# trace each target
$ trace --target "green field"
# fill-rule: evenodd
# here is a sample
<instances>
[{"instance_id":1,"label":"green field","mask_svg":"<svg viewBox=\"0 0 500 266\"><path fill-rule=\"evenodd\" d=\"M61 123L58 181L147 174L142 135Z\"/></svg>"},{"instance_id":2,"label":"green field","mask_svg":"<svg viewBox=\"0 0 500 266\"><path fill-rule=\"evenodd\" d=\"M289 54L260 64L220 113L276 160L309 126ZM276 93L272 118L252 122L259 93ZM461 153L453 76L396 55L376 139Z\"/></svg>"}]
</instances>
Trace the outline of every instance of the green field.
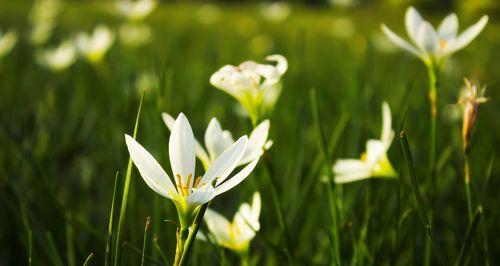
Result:
<instances>
[{"instance_id":1,"label":"green field","mask_svg":"<svg viewBox=\"0 0 500 266\"><path fill-rule=\"evenodd\" d=\"M494 3L486 9L463 4L450 7L429 3L416 8L435 25L450 12L457 12L461 31L487 13L490 19L484 31L469 45L448 59L439 76L436 163L434 178L429 170L430 127L427 70L421 61L393 45L379 29L382 22L404 37L404 6L378 3L350 8L291 5L289 15L281 19L268 14L263 4L230 4L162 3L142 22L151 27L151 42L138 47L127 47L117 38L101 62L91 65L81 57L65 70L55 72L40 65L35 58L42 49L54 46L83 30L89 32L98 24L106 24L115 32L124 20L111 13L111 2L67 3L63 5L51 37L44 45L34 45L28 40L32 25L28 18L31 2L3 1L0 5L0 32L14 28L19 36L16 46L0 60L0 265L25 265L31 257L33 265L82 265L90 253L94 254L87 265L102 265L105 260L108 229L116 172L118 177L113 217L111 256L116 257L115 242L129 156L123 134L132 134L141 96L145 92L136 138L171 175L168 151L169 131L162 121L161 112L167 112L176 117L181 111L188 117L196 137L200 141L211 118L216 117L235 138L252 132L252 121L243 115L236 99L210 85L210 76L225 64L237 65L247 59L264 63L266 55L281 54L288 59L289 68L282 78L282 94L269 116L272 147L249 177L235 188L215 198L209 207L231 219L241 203L250 201L254 191L260 191L262 202L260 229L250 244L249 265L334 265L337 260L343 265L439 265L423 225L398 133L404 128L410 145L424 212L432 222L432 230L443 265L457 262L463 244L468 243L461 262L470 265L496 265L500 263L499 220L500 186L498 160L500 149L500 87L497 79L500 75L500 42L499 5ZM174 203L149 189L134 165L132 171L126 216L123 221L120 265L140 265L145 242L145 264L173 264L176 246L177 212ZM374 178L335 186L323 181L335 159L360 157L367 140L379 137L382 123L381 103L385 101L390 105L395 136L387 155L400 177L391 179ZM472 212L481 206L482 212L466 240L469 222L464 181L464 153L462 149L462 118L457 104L464 77L486 85L489 101L480 107L472 134L470 156ZM211 243L196 241L189 265L237 265L241 260L235 253ZM328 146L330 158L324 159L310 100L312 89L316 94L320 125ZM332 226L332 203L337 213L337 226ZM146 218L151 216L151 228L144 234ZM283 210L284 226L280 222L278 207ZM197 173L203 173L202 163L197 162ZM338 241L332 238L338 231Z\"/></svg>"}]
</instances>

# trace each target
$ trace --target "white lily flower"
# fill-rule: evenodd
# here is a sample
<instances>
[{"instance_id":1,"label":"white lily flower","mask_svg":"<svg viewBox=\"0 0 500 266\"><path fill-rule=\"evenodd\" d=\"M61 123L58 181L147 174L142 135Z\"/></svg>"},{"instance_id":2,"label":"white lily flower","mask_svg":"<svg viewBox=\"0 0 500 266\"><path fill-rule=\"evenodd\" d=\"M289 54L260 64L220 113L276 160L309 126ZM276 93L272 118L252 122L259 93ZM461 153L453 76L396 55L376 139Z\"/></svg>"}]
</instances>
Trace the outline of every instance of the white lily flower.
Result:
<instances>
[{"instance_id":1,"label":"white lily flower","mask_svg":"<svg viewBox=\"0 0 500 266\"><path fill-rule=\"evenodd\" d=\"M157 193L173 201L178 211L181 228L187 228L196 216L200 206L211 200L216 196L229 190L244 180L252 172L258 161L258 157L232 177L228 178L240 161L247 147L248 140L247 136L240 137L237 141L223 152L213 163L203 176L195 177L195 148L196 144L190 123L182 112L175 121L169 141L169 154L172 171L175 181L174 183L152 155L130 136L125 135L126 144L132 160L138 169L142 177L148 186Z\"/></svg>"},{"instance_id":2,"label":"white lily flower","mask_svg":"<svg viewBox=\"0 0 500 266\"><path fill-rule=\"evenodd\" d=\"M219 122L216 118L212 118L208 125L204 135L205 149L199 142L195 140L195 151L196 155L201 161L207 170L221 155L224 151L234 144L234 140L231 133L227 130L223 130ZM237 166L245 165L259 158L265 150L269 149L272 144L272 141L268 139L269 130L270 124L269 120L265 120L255 127L251 133L248 142L247 148L244 153ZM167 113L162 113L162 119L169 130L173 130L175 121L174 118Z\"/></svg>"},{"instance_id":3,"label":"white lily flower","mask_svg":"<svg viewBox=\"0 0 500 266\"><path fill-rule=\"evenodd\" d=\"M107 26L103 25L98 25L94 30L91 35L83 32L79 34L76 38L76 44L81 54L84 55L87 60L92 63L97 63L101 62L109 48L111 47L115 39L115 33L110 30Z\"/></svg>"},{"instance_id":4,"label":"white lily flower","mask_svg":"<svg viewBox=\"0 0 500 266\"><path fill-rule=\"evenodd\" d=\"M288 68L288 63L285 57L281 55L272 55L265 58L266 60L277 63L276 66L271 65L259 64L253 61L245 61L238 66L228 65L224 66L211 76L210 83L217 88L226 92L238 100L243 105L254 122L258 121L259 116L264 112L272 108L278 99L281 92L281 78Z\"/></svg>"},{"instance_id":5,"label":"white lily flower","mask_svg":"<svg viewBox=\"0 0 500 266\"><path fill-rule=\"evenodd\" d=\"M479 35L486 25L488 21L488 16L484 15L478 22L468 28L460 34L458 34L458 19L455 13L450 14L443 19L437 30L427 21L424 20L415 8L409 7L406 12L405 19L405 24L407 33L414 45L400 37L383 24L381 26L382 30L391 41L398 46L422 59L426 64L435 63L439 65L448 56L466 46Z\"/></svg>"},{"instance_id":6,"label":"white lily flower","mask_svg":"<svg viewBox=\"0 0 500 266\"><path fill-rule=\"evenodd\" d=\"M388 159L387 152L391 144L394 137L394 132L391 127L391 114L389 106L385 101L382 106L383 114L383 121L381 138L377 140L372 139L367 141L366 148L366 152L361 157L361 159L338 159L333 167L336 183L347 183L374 177L396 177L397 174Z\"/></svg>"},{"instance_id":7,"label":"white lily flower","mask_svg":"<svg viewBox=\"0 0 500 266\"><path fill-rule=\"evenodd\" d=\"M2 33L0 30L0 59L2 58L10 52L15 45L18 39L18 36L16 32L12 30Z\"/></svg>"},{"instance_id":8,"label":"white lily flower","mask_svg":"<svg viewBox=\"0 0 500 266\"><path fill-rule=\"evenodd\" d=\"M255 192L252 200L252 204L244 203L240 206L231 223L225 217L210 209L207 209L204 217L209 231L209 236L218 245L232 250L238 253L247 254L251 241L260 229L259 219L261 208L261 198L259 192ZM200 234L200 239L205 241L207 236Z\"/></svg>"},{"instance_id":9,"label":"white lily flower","mask_svg":"<svg viewBox=\"0 0 500 266\"><path fill-rule=\"evenodd\" d=\"M38 52L36 58L38 63L56 72L64 70L70 66L76 61L77 57L77 52L75 47L72 41L67 40L62 42L59 46L51 49L45 50Z\"/></svg>"},{"instance_id":10,"label":"white lily flower","mask_svg":"<svg viewBox=\"0 0 500 266\"><path fill-rule=\"evenodd\" d=\"M129 20L138 21L142 20L146 17L155 9L158 4L158 0L140 0L136 1L126 0L121 0L116 2L116 9L118 14L124 17Z\"/></svg>"}]
</instances>

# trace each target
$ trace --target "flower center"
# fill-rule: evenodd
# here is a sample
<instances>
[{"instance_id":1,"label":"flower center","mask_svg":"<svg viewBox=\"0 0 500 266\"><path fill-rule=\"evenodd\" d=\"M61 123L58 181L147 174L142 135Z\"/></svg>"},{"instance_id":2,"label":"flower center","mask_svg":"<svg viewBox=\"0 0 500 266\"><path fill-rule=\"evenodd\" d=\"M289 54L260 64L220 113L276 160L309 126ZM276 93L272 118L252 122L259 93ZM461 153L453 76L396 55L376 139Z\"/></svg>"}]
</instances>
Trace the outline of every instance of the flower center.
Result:
<instances>
[{"instance_id":1,"label":"flower center","mask_svg":"<svg viewBox=\"0 0 500 266\"><path fill-rule=\"evenodd\" d=\"M440 39L439 42L440 49L445 49L448 43L448 41L444 39Z\"/></svg>"},{"instance_id":2,"label":"flower center","mask_svg":"<svg viewBox=\"0 0 500 266\"><path fill-rule=\"evenodd\" d=\"M180 195L184 196L188 196L191 192L189 187L193 176L192 174L189 174L187 178L187 182L184 184L183 184L181 175L180 174L176 174L177 180L177 184L178 190ZM200 188L204 186L206 184L204 183L200 183L202 178L202 176L198 176L200 177L197 177L193 184L192 189Z\"/></svg>"}]
</instances>

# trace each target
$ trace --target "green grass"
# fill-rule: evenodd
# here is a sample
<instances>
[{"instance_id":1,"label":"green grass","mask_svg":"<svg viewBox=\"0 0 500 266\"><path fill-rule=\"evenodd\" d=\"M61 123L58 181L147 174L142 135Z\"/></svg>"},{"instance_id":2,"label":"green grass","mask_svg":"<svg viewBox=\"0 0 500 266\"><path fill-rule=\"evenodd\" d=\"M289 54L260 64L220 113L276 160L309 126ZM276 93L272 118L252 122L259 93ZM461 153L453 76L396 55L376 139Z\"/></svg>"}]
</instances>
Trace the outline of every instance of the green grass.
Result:
<instances>
[{"instance_id":1,"label":"green grass","mask_svg":"<svg viewBox=\"0 0 500 266\"><path fill-rule=\"evenodd\" d=\"M500 75L500 27L497 23L498 6L479 12L459 9L460 24L464 26L473 23L484 13L490 14L491 22L473 43L450 59L440 78L439 111L437 126L436 193L431 195L431 182L427 179L429 122L426 69L417 59L396 49L386 50L378 24L384 22L399 33L403 32L403 8L379 4L348 10L321 8L294 7L291 16L282 22L271 22L262 17L259 5L229 5L219 7L219 19L212 24L202 24L200 4L171 4L159 6L146 22L154 28L154 40L143 48L129 49L116 42L100 67L95 68L81 60L64 72L55 74L39 66L34 60L35 48L25 40L30 27L26 17L30 3L0 2L0 29L16 27L22 38L11 53L0 61L0 249L0 265L26 264L31 257L33 265L75 264L101 265L105 259L111 205L120 206L125 177L119 174L115 198L113 194L115 172L126 173L128 156L123 135L132 131L142 91L145 93L137 138L168 170L168 132L161 119L160 112L185 113L191 122L195 134L200 140L211 117L215 117L237 137L251 131L251 121L236 114L234 99L209 85L209 76L224 64L236 64L248 59L262 61L267 54L279 53L287 57L290 67L283 79L283 93L271 117L271 138L275 142L268 154L272 158L275 187L271 186L264 160L244 183L212 201L211 207L231 218L241 202L248 201L256 189L262 194L261 230L252 242L251 260L262 266L287 262L286 247L297 265L328 265L333 264L330 209L327 186L319 177L327 174L309 100L310 90L315 89L324 145L329 145L330 159L358 157L364 149L365 140L379 136L381 120L380 105L385 99L391 106L396 134L406 114L404 129L408 136L422 203L432 215L432 230L444 264L456 262L467 239L463 261L472 265L499 264L500 245L497 240L500 194L495 191L500 184L498 167L493 163L500 153L500 87L496 80ZM422 265L427 234L420 220L405 159L396 136L388 156L401 175L399 180L369 180L335 187L334 200L338 210L339 259L343 264L368 265ZM150 190L133 166L122 240L121 247L123 265L153 264L174 259L177 214L173 204ZM474 226L475 238L469 241L467 205L463 183L463 162L460 121L450 119L452 106L457 100L463 77L475 78L488 85L489 102L481 106L473 137L470 159L472 204L474 211L480 203L482 211ZM111 15L96 1L89 5L75 3L66 5L50 43L55 44L79 30L88 31L101 21L116 29L121 21ZM206 243L196 242L189 263L193 265L238 264L238 256ZM273 202L274 188L283 211L290 244L285 243ZM428 4L421 11L435 22L452 10ZM150 86L138 85L142 72L156 77ZM353 31L341 34L335 24L352 23ZM144 221L151 216L150 236L145 237ZM486 256L484 234L488 237ZM114 222L119 219L115 209ZM432 255L431 264L438 263Z\"/></svg>"}]
</instances>

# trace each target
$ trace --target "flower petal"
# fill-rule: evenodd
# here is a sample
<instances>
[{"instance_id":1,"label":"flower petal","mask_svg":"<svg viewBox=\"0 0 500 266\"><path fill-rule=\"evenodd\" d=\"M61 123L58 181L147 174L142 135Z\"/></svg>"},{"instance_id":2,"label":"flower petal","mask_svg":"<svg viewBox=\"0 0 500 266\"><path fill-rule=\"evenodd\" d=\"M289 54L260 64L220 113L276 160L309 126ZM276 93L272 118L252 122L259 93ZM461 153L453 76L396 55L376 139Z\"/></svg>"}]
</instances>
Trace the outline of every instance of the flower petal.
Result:
<instances>
[{"instance_id":1,"label":"flower petal","mask_svg":"<svg viewBox=\"0 0 500 266\"><path fill-rule=\"evenodd\" d=\"M131 158L134 163L138 169L143 179L150 188L159 194L163 196L171 199L177 194L177 190L168 176L159 163L155 160L153 156L131 137L129 135L125 135L126 144Z\"/></svg>"},{"instance_id":2,"label":"flower petal","mask_svg":"<svg viewBox=\"0 0 500 266\"><path fill-rule=\"evenodd\" d=\"M383 119L381 138L381 142L388 148L390 145L394 137L394 132L392 129L392 120L390 108L387 102L383 102L382 107Z\"/></svg>"},{"instance_id":3,"label":"flower petal","mask_svg":"<svg viewBox=\"0 0 500 266\"><path fill-rule=\"evenodd\" d=\"M201 160L205 167L209 165L210 164L210 160L207 154L207 153L201 144L195 139L195 153L197 157ZM169 130L172 131L172 129L175 123L175 119L169 114L165 112L163 113L162 114L162 119Z\"/></svg>"},{"instance_id":4,"label":"flower petal","mask_svg":"<svg viewBox=\"0 0 500 266\"><path fill-rule=\"evenodd\" d=\"M366 164L366 163L360 160L354 159L340 159L335 162L335 163L333 167L333 172L334 170L335 175L340 175L347 174L349 173L362 171L369 170L369 168Z\"/></svg>"},{"instance_id":5,"label":"flower petal","mask_svg":"<svg viewBox=\"0 0 500 266\"><path fill-rule=\"evenodd\" d=\"M454 12L444 18L438 28L438 34L440 38L449 41L455 38L457 34L458 29L458 25L459 25L457 16Z\"/></svg>"},{"instance_id":6,"label":"flower petal","mask_svg":"<svg viewBox=\"0 0 500 266\"><path fill-rule=\"evenodd\" d=\"M258 158L257 158L246 166L237 174L228 179L227 181L217 186L215 189L217 195L221 194L231 189L240 183L252 172L256 165L258 161Z\"/></svg>"},{"instance_id":7,"label":"flower petal","mask_svg":"<svg viewBox=\"0 0 500 266\"><path fill-rule=\"evenodd\" d=\"M370 167L377 163L386 153L387 149L386 144L379 140L368 140L366 146L366 156L365 161Z\"/></svg>"},{"instance_id":8,"label":"flower petal","mask_svg":"<svg viewBox=\"0 0 500 266\"><path fill-rule=\"evenodd\" d=\"M277 64L275 67L280 74L282 75L286 72L288 68L288 64L287 59L283 56L278 54L274 54L266 57L266 60L273 62L273 61L278 63Z\"/></svg>"},{"instance_id":9,"label":"flower petal","mask_svg":"<svg viewBox=\"0 0 500 266\"><path fill-rule=\"evenodd\" d=\"M207 148L210 158L212 162L218 158L228 147L234 143L234 141L230 133L226 131L223 131L220 124L216 118L212 118L207 127L205 134L205 144Z\"/></svg>"},{"instance_id":10,"label":"flower petal","mask_svg":"<svg viewBox=\"0 0 500 266\"><path fill-rule=\"evenodd\" d=\"M215 238L219 244L226 243L232 243L230 235L231 223L224 217L211 209L207 209L204 216L205 221L210 232Z\"/></svg>"},{"instance_id":11,"label":"flower petal","mask_svg":"<svg viewBox=\"0 0 500 266\"><path fill-rule=\"evenodd\" d=\"M424 21L423 19L417 10L413 7L409 7L406 12L405 17L405 25L407 33L412 40L416 43L418 42L418 32L421 25Z\"/></svg>"},{"instance_id":12,"label":"flower petal","mask_svg":"<svg viewBox=\"0 0 500 266\"><path fill-rule=\"evenodd\" d=\"M466 46L479 35L484 28L486 26L489 19L487 15L484 15L478 22L468 28L457 37L448 47L449 48L445 50L445 54L450 54L465 47Z\"/></svg>"},{"instance_id":13,"label":"flower petal","mask_svg":"<svg viewBox=\"0 0 500 266\"><path fill-rule=\"evenodd\" d=\"M439 37L434 29L431 24L427 22L423 22L420 27L417 34L417 46L424 51L429 54L434 54L439 48Z\"/></svg>"},{"instance_id":14,"label":"flower petal","mask_svg":"<svg viewBox=\"0 0 500 266\"><path fill-rule=\"evenodd\" d=\"M372 177L372 175L371 171L364 169L365 170L354 171L350 173L347 173L335 176L335 183L340 184L348 183L363 180Z\"/></svg>"},{"instance_id":15,"label":"flower petal","mask_svg":"<svg viewBox=\"0 0 500 266\"><path fill-rule=\"evenodd\" d=\"M248 142L246 151L245 152L238 165L244 165L248 163L261 156L264 151L264 147L267 142L270 124L269 120L265 120L255 127L255 128L250 135Z\"/></svg>"},{"instance_id":16,"label":"flower petal","mask_svg":"<svg viewBox=\"0 0 500 266\"><path fill-rule=\"evenodd\" d=\"M419 57L421 56L421 53L413 46L405 40L400 37L387 27L387 26L383 24L382 23L381 28L384 33L394 44L407 51Z\"/></svg>"},{"instance_id":17,"label":"flower petal","mask_svg":"<svg viewBox=\"0 0 500 266\"><path fill-rule=\"evenodd\" d=\"M244 137L239 138L236 142L223 152L212 164L203 177L201 181L202 185L204 183L210 185L215 178L217 178L217 185L224 181L227 177L234 169L237 165L244 153L246 149L248 140L247 136L242 136Z\"/></svg>"},{"instance_id":18,"label":"flower petal","mask_svg":"<svg viewBox=\"0 0 500 266\"><path fill-rule=\"evenodd\" d=\"M177 175L180 175L182 181L182 185L191 188L194 180L196 158L195 155L195 141L191 127L186 117L183 113L180 113L174 124L169 141L169 155L173 174L177 179ZM187 184L189 176L191 174L190 183Z\"/></svg>"},{"instance_id":19,"label":"flower petal","mask_svg":"<svg viewBox=\"0 0 500 266\"><path fill-rule=\"evenodd\" d=\"M186 200L187 203L192 206L199 206L204 204L208 202L213 199L216 195L216 193L214 189L211 185L206 185L202 187L197 189L196 188L192 189L192 191L188 196Z\"/></svg>"}]
</instances>

